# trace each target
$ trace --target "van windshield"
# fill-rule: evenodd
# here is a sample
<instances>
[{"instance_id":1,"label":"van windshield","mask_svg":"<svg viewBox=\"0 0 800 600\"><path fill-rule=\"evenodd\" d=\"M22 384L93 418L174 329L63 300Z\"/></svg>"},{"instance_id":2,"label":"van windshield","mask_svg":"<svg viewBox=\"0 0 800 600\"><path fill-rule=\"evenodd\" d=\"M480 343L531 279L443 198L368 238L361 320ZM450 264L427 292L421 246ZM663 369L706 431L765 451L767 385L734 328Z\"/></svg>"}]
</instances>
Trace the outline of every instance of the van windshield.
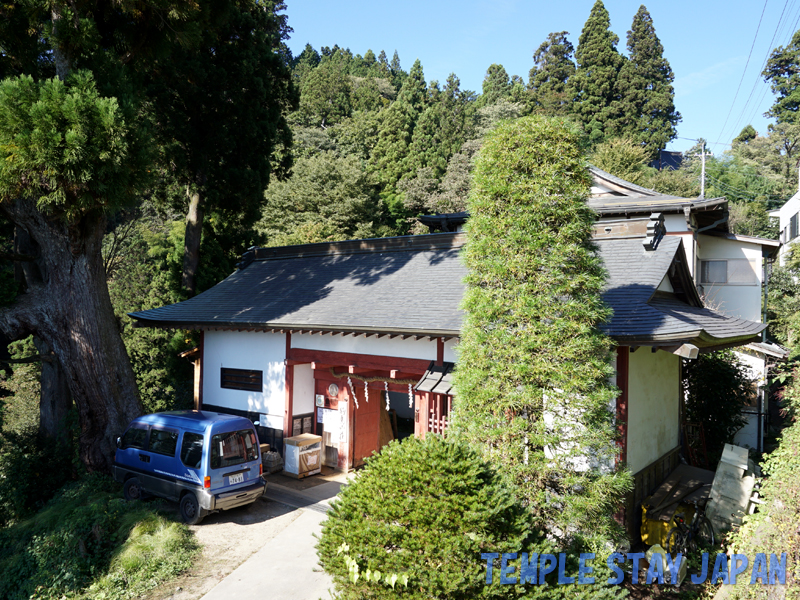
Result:
<instances>
[{"instance_id":1,"label":"van windshield","mask_svg":"<svg viewBox=\"0 0 800 600\"><path fill-rule=\"evenodd\" d=\"M211 469L223 468L255 460L258 458L258 447L254 432L249 430L213 435L211 449Z\"/></svg>"}]
</instances>

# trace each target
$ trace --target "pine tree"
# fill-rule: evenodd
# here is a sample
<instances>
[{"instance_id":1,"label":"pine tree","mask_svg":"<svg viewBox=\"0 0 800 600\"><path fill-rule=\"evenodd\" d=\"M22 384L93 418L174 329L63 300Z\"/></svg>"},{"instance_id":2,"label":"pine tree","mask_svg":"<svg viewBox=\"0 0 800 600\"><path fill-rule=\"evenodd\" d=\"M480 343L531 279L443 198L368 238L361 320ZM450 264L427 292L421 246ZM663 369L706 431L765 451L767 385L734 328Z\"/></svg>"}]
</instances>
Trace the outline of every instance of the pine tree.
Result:
<instances>
[{"instance_id":1,"label":"pine tree","mask_svg":"<svg viewBox=\"0 0 800 600\"><path fill-rule=\"evenodd\" d=\"M611 517L629 484L629 475L614 472L615 435L608 406L617 391L608 384L612 342L596 327L610 316L600 294L604 284L603 266L589 242L595 216L585 201L592 183L578 142L580 133L568 121L532 116L501 124L486 136L475 167L464 258L468 270L466 295L463 304L466 314L459 350L453 426L514 481L534 516L533 527L547 528L553 535L574 536L591 545L612 536L615 526ZM585 467L587 458L601 468Z\"/></svg>"},{"instance_id":2,"label":"pine tree","mask_svg":"<svg viewBox=\"0 0 800 600\"><path fill-rule=\"evenodd\" d=\"M569 87L573 112L585 127L591 141L595 143L617 134L617 121L620 109L619 100L618 76L626 59L617 50L618 36L609 30L610 22L609 15L601 0L596 1L581 33L575 55L577 66L576 72L570 79Z\"/></svg>"},{"instance_id":3,"label":"pine tree","mask_svg":"<svg viewBox=\"0 0 800 600\"><path fill-rule=\"evenodd\" d=\"M417 59L405 80L396 101L381 113L381 123L378 130L378 138L369 160L369 167L376 175L378 182L384 186L394 186L398 180L408 173L408 166L409 149L417 120L426 107L427 91L421 62Z\"/></svg>"},{"instance_id":4,"label":"pine tree","mask_svg":"<svg viewBox=\"0 0 800 600\"><path fill-rule=\"evenodd\" d=\"M681 114L675 110L673 85L674 75L668 61L663 56L663 47L655 32L651 16L643 4L634 17L631 30L627 34L627 45L629 57L620 72L618 82L621 98L621 109L616 130L618 134L629 137L646 148L651 158L656 158L659 151L677 136L676 124L681 120Z\"/></svg>"},{"instance_id":5,"label":"pine tree","mask_svg":"<svg viewBox=\"0 0 800 600\"><path fill-rule=\"evenodd\" d=\"M547 115L558 115L563 114L570 110L570 100L567 87L570 79L575 73L576 68L572 58L574 48L567 38L568 32L562 31L549 34L547 39L542 43L533 55L534 67L530 70L528 88L531 92L531 101L533 105L533 110Z\"/></svg>"},{"instance_id":6,"label":"pine tree","mask_svg":"<svg viewBox=\"0 0 800 600\"><path fill-rule=\"evenodd\" d=\"M431 167L436 178L441 177L447 168L448 159L461 148L464 142L472 136L472 114L474 107L474 93L461 91L459 79L454 74L450 74L444 89L421 115L414 131L409 156L409 171L415 173L418 168Z\"/></svg>"},{"instance_id":7,"label":"pine tree","mask_svg":"<svg viewBox=\"0 0 800 600\"><path fill-rule=\"evenodd\" d=\"M785 47L778 47L772 53L762 74L765 80L771 84L772 92L778 96L766 115L775 118L780 123L793 123L797 121L798 109L800 109L800 29L793 36L790 44Z\"/></svg>"},{"instance_id":8,"label":"pine tree","mask_svg":"<svg viewBox=\"0 0 800 600\"><path fill-rule=\"evenodd\" d=\"M478 101L478 106L481 107L496 104L496 103L509 98L512 92L512 82L505 68L500 64L491 64L487 70L482 86L482 93Z\"/></svg>"}]
</instances>

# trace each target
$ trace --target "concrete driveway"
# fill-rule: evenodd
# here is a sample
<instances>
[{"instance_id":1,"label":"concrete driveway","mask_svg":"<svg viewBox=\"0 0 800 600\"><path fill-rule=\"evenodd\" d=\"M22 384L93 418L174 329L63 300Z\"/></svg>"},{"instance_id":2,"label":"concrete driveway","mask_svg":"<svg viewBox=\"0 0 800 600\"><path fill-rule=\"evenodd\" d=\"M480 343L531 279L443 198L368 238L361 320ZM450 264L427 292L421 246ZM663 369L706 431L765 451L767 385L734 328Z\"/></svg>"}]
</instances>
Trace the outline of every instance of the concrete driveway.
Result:
<instances>
[{"instance_id":1,"label":"concrete driveway","mask_svg":"<svg viewBox=\"0 0 800 600\"><path fill-rule=\"evenodd\" d=\"M266 496L269 501L277 502L294 508L301 513L282 530L266 542L264 546L221 581L204 596L203 600L312 600L332 598L333 585L331 578L318 567L315 546L317 541L313 534L320 535L322 522L329 507L328 501L337 495L342 484L336 481L328 481L303 489L302 485L291 482L282 477L270 476Z\"/></svg>"}]
</instances>

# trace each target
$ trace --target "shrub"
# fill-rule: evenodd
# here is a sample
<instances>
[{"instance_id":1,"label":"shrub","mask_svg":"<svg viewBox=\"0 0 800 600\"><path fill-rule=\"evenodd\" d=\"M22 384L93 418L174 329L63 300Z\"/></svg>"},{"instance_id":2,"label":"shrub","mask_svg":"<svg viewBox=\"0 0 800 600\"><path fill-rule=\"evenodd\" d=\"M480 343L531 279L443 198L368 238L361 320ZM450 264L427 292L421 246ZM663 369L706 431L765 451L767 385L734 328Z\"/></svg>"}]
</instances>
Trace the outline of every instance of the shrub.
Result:
<instances>
[{"instance_id":1,"label":"shrub","mask_svg":"<svg viewBox=\"0 0 800 600\"><path fill-rule=\"evenodd\" d=\"M105 476L95 473L78 482L67 485L34 517L0 530L0 546L5 550L0 556L0 597L9 600L51 600L81 597L110 600L133 598L189 567L196 550L196 546L187 528L156 513L152 507L141 502L129 503L122 499L119 486Z\"/></svg>"},{"instance_id":2,"label":"shrub","mask_svg":"<svg viewBox=\"0 0 800 600\"><path fill-rule=\"evenodd\" d=\"M402 442L392 442L369 460L355 481L344 488L328 514L317 548L322 566L333 578L342 599L383 598L438 598L445 599L504 597L515 594L514 586L485 585L485 562L479 559L482 552L515 552L530 545L525 510L499 475L466 445L443 440L440 436L428 435L425 439L407 438ZM399 578L394 587L383 582L366 581L367 570ZM349 575L353 559L358 566L359 577L355 582ZM408 586L401 584L404 577L408 577Z\"/></svg>"},{"instance_id":3,"label":"shrub","mask_svg":"<svg viewBox=\"0 0 800 600\"><path fill-rule=\"evenodd\" d=\"M702 424L704 433L709 468L715 468L721 457L725 444L731 442L735 433L746 423L741 411L752 399L755 392L753 382L748 376L745 368L730 350L700 354L696 360L684 361L686 400L686 422Z\"/></svg>"},{"instance_id":4,"label":"shrub","mask_svg":"<svg viewBox=\"0 0 800 600\"><path fill-rule=\"evenodd\" d=\"M737 578L737 586L731 595L733 599L764 600L779 598L790 600L800 600L800 500L800 421L796 421L784 430L778 448L769 455L761 469L767 476L760 491L763 502L757 513L745 517L744 524L733 536L731 546L736 553L745 554L752 562L758 553L775 554L787 553L786 586L765 585L761 583L750 585L751 566Z\"/></svg>"}]
</instances>

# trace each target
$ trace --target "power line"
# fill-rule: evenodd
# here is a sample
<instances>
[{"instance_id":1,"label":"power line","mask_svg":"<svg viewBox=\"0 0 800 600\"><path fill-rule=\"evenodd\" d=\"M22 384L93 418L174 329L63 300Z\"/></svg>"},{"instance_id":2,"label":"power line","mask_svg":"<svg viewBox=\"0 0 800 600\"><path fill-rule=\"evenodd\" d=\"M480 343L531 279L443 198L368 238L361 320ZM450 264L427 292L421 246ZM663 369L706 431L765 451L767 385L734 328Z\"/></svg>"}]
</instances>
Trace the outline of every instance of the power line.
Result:
<instances>
[{"instance_id":1,"label":"power line","mask_svg":"<svg viewBox=\"0 0 800 600\"><path fill-rule=\"evenodd\" d=\"M774 43L780 29L783 21L786 10L789 4L789 0L786 1L777 22L775 30L768 46L767 54L757 75L747 100L733 128L731 135L732 136L741 123L743 117L748 109L748 107L759 84L762 82L761 75L772 53L772 49L774 49Z\"/></svg>"},{"instance_id":2,"label":"power line","mask_svg":"<svg viewBox=\"0 0 800 600\"><path fill-rule=\"evenodd\" d=\"M756 42L763 18L768 2L768 0L765 0L751 47L746 63L730 108L720 132L717 142L721 139L730 116L732 112L742 84L743 83Z\"/></svg>"}]
</instances>

